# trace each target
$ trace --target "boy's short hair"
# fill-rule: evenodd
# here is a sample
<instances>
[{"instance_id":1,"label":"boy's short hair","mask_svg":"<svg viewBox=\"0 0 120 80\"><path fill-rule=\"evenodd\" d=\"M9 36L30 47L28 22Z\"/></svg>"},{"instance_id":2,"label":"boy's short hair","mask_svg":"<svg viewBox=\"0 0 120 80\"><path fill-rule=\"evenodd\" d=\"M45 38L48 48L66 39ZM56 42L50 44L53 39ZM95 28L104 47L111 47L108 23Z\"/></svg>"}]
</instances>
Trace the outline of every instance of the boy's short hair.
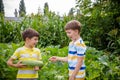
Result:
<instances>
[{"instance_id":1,"label":"boy's short hair","mask_svg":"<svg viewBox=\"0 0 120 80\"><path fill-rule=\"evenodd\" d=\"M35 30L31 28L29 28L25 30L22 32L22 37L25 42L26 38L31 38L37 36L35 37L39 37L39 33Z\"/></svg>"},{"instance_id":2,"label":"boy's short hair","mask_svg":"<svg viewBox=\"0 0 120 80\"><path fill-rule=\"evenodd\" d=\"M68 22L65 26L65 30L70 30L68 29L77 30L80 32L81 30L81 23L79 21L75 20L72 20Z\"/></svg>"}]
</instances>

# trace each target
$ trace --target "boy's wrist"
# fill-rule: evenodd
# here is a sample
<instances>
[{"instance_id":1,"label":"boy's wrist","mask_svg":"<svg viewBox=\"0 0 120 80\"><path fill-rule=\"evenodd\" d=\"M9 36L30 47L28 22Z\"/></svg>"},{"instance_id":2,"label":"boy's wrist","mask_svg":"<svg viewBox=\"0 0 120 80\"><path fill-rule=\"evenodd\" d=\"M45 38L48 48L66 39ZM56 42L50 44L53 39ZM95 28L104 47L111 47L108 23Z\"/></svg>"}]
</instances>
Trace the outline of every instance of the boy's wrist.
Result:
<instances>
[{"instance_id":1,"label":"boy's wrist","mask_svg":"<svg viewBox=\"0 0 120 80\"><path fill-rule=\"evenodd\" d=\"M17 64L13 64L13 68L14 67L18 68L18 65Z\"/></svg>"},{"instance_id":2,"label":"boy's wrist","mask_svg":"<svg viewBox=\"0 0 120 80\"><path fill-rule=\"evenodd\" d=\"M60 61L60 57L56 57L56 60L59 61Z\"/></svg>"},{"instance_id":3,"label":"boy's wrist","mask_svg":"<svg viewBox=\"0 0 120 80\"><path fill-rule=\"evenodd\" d=\"M18 68L17 67L17 64L9 64L9 66L14 67Z\"/></svg>"},{"instance_id":4,"label":"boy's wrist","mask_svg":"<svg viewBox=\"0 0 120 80\"><path fill-rule=\"evenodd\" d=\"M73 77L77 76L73 73L72 76Z\"/></svg>"}]
</instances>

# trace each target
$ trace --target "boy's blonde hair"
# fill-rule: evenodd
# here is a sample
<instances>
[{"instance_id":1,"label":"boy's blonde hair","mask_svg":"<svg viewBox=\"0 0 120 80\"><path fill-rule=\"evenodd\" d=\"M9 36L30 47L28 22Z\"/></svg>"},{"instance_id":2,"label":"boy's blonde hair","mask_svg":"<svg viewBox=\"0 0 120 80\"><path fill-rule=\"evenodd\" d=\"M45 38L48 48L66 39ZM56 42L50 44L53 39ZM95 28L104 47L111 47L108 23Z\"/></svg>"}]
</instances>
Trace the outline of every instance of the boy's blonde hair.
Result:
<instances>
[{"instance_id":1,"label":"boy's blonde hair","mask_svg":"<svg viewBox=\"0 0 120 80\"><path fill-rule=\"evenodd\" d=\"M78 30L79 34L81 30L81 23L79 21L75 20L72 20L68 22L65 26L65 30L69 30L70 29L74 30Z\"/></svg>"}]
</instances>

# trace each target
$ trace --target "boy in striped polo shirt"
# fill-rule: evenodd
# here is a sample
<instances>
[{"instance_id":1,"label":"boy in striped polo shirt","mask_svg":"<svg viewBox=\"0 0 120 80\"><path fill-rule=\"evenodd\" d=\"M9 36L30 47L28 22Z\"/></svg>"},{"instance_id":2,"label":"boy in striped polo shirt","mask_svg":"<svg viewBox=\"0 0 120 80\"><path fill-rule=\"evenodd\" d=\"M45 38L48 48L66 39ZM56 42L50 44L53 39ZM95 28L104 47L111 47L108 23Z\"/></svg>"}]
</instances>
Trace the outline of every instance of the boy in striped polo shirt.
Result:
<instances>
[{"instance_id":1,"label":"boy in striped polo shirt","mask_svg":"<svg viewBox=\"0 0 120 80\"><path fill-rule=\"evenodd\" d=\"M23 39L25 42L24 46L17 49L16 50L14 53L7 62L7 63L9 66L18 68L17 79L15 80L37 80L38 76L38 72L39 68L38 66L30 67L32 66L27 66L22 64L21 61L26 60L39 60L41 58L40 51L38 48L35 48L35 44L36 45L38 41L39 33L36 31L30 28L26 29L25 31L23 31L22 35ZM13 61L15 60L17 59L19 60L18 63L14 64Z\"/></svg>"},{"instance_id":2,"label":"boy in striped polo shirt","mask_svg":"<svg viewBox=\"0 0 120 80\"><path fill-rule=\"evenodd\" d=\"M69 68L68 66L69 74L69 80L85 80L85 63L84 65L85 56L86 46L83 41L79 34L80 34L81 29L81 25L79 21L75 20L72 20L68 22L65 26L65 30L68 37L72 40L69 44L69 50L68 55L69 56L65 57L52 56L49 60L54 62L59 61L64 61L68 62Z\"/></svg>"}]
</instances>

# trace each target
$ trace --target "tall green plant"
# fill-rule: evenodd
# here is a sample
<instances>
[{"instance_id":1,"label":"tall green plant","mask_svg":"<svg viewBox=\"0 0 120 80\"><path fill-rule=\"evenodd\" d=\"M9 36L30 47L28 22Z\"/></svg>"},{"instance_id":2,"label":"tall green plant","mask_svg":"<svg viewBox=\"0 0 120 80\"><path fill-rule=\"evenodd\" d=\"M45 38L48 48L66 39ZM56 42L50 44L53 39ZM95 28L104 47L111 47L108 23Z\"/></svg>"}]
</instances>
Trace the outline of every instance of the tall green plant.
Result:
<instances>
[{"instance_id":1,"label":"tall green plant","mask_svg":"<svg viewBox=\"0 0 120 80\"><path fill-rule=\"evenodd\" d=\"M47 2L44 4L44 15L48 15L49 11L49 6Z\"/></svg>"},{"instance_id":2,"label":"tall green plant","mask_svg":"<svg viewBox=\"0 0 120 80\"><path fill-rule=\"evenodd\" d=\"M26 12L26 8L25 5L24 0L21 0L19 4L19 16L21 17L25 16Z\"/></svg>"},{"instance_id":3,"label":"tall green plant","mask_svg":"<svg viewBox=\"0 0 120 80\"><path fill-rule=\"evenodd\" d=\"M0 14L4 14L4 7L3 0L0 0Z\"/></svg>"}]
</instances>

